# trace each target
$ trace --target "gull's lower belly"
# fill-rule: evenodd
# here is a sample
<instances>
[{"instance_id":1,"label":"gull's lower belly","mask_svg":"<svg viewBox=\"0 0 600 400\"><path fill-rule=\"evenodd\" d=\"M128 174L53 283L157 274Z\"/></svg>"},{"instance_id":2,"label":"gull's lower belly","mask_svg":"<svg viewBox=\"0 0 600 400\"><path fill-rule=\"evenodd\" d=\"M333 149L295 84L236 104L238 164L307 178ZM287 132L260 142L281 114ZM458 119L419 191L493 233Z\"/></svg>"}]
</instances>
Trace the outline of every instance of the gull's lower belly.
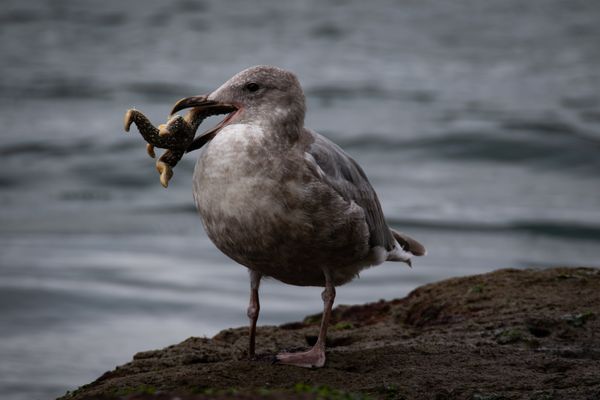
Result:
<instances>
[{"instance_id":1,"label":"gull's lower belly","mask_svg":"<svg viewBox=\"0 0 600 400\"><path fill-rule=\"evenodd\" d=\"M208 236L221 251L234 260L251 269L289 284L305 286L323 286L325 282L323 269L335 270L334 279L338 285L350 281L363 266L367 251L362 223L351 215L344 215L344 210L326 202L322 204L311 200L309 195L303 201L296 192L295 202L289 201L289 190L282 185L263 181L259 178L240 179L233 183L213 185L207 184L203 193L195 193L196 202Z\"/></svg>"}]
</instances>

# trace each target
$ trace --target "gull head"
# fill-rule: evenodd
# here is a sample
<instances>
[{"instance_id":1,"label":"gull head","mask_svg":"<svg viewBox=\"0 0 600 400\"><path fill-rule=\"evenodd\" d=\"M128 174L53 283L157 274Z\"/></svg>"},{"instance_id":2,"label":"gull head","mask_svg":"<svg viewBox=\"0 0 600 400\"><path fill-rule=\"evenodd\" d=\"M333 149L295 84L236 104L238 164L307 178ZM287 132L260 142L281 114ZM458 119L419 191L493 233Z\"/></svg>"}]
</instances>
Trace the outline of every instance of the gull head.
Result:
<instances>
[{"instance_id":1,"label":"gull head","mask_svg":"<svg viewBox=\"0 0 600 400\"><path fill-rule=\"evenodd\" d=\"M283 128L287 130L295 130L303 128L305 112L305 98L299 82L293 73L277 67L261 65L244 70L235 75L210 94L206 95L188 97L180 100L174 105L171 115L185 108L199 108L204 112L213 115L228 113L225 119L216 126L203 134L215 135L225 126L231 124L255 124L267 127Z\"/></svg>"}]
</instances>

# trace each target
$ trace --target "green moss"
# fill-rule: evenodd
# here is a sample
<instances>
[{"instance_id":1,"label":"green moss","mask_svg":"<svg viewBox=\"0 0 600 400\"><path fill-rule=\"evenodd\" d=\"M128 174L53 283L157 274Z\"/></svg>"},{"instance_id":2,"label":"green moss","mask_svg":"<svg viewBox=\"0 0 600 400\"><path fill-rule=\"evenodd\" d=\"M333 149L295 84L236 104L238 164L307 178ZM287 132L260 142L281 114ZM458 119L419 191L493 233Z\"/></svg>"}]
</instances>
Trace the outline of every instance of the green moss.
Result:
<instances>
[{"instance_id":1,"label":"green moss","mask_svg":"<svg viewBox=\"0 0 600 400\"><path fill-rule=\"evenodd\" d=\"M476 393L472 396L472 400L506 400L508 399L504 396L499 394L494 393L484 394L480 393Z\"/></svg>"},{"instance_id":2,"label":"green moss","mask_svg":"<svg viewBox=\"0 0 600 400\"><path fill-rule=\"evenodd\" d=\"M371 400L371 397L361 393L352 393L332 388L328 386L314 386L301 383L297 383L293 388L293 393L298 394L307 394L315 396L316 399L323 400Z\"/></svg>"},{"instance_id":3,"label":"green moss","mask_svg":"<svg viewBox=\"0 0 600 400\"><path fill-rule=\"evenodd\" d=\"M575 327L580 327L584 325L589 320L594 318L595 314L591 311L587 311L582 313L570 315L564 317L567 323Z\"/></svg>"},{"instance_id":4,"label":"green moss","mask_svg":"<svg viewBox=\"0 0 600 400\"><path fill-rule=\"evenodd\" d=\"M473 293L476 294L483 293L485 289L485 284L479 284L472 286L469 290L469 294Z\"/></svg>"},{"instance_id":5,"label":"green moss","mask_svg":"<svg viewBox=\"0 0 600 400\"><path fill-rule=\"evenodd\" d=\"M303 323L306 324L313 324L318 323L320 322L322 318L322 314L313 314L315 315L311 315L304 318Z\"/></svg>"},{"instance_id":6,"label":"green moss","mask_svg":"<svg viewBox=\"0 0 600 400\"><path fill-rule=\"evenodd\" d=\"M298 383L288 390L283 389L259 388L243 392L236 388L219 389L208 387L197 387L189 389L189 392L206 396L210 398L227 398L247 395L266 398L274 398L272 399L286 398L292 395L302 395L301 398L321 400L373 400L365 394L359 393L352 393L332 388L328 386L314 386L303 383Z\"/></svg>"},{"instance_id":7,"label":"green moss","mask_svg":"<svg viewBox=\"0 0 600 400\"><path fill-rule=\"evenodd\" d=\"M151 395L156 394L157 390L155 387L151 386L144 385L140 385L136 387L126 387L116 388L113 393L116 396L126 396L134 394L147 394Z\"/></svg>"},{"instance_id":8,"label":"green moss","mask_svg":"<svg viewBox=\"0 0 600 400\"><path fill-rule=\"evenodd\" d=\"M536 348L540 345L539 341L534 338L522 329L518 328L510 328L501 331L495 335L495 339L498 344L503 345L516 343L520 342L532 348Z\"/></svg>"},{"instance_id":9,"label":"green moss","mask_svg":"<svg viewBox=\"0 0 600 400\"><path fill-rule=\"evenodd\" d=\"M497 343L502 345L507 344L515 343L524 340L524 335L522 331L518 329L505 329L497 334L495 338Z\"/></svg>"},{"instance_id":10,"label":"green moss","mask_svg":"<svg viewBox=\"0 0 600 400\"><path fill-rule=\"evenodd\" d=\"M331 327L335 330L344 330L353 329L354 327L355 326L351 323L347 322L340 322Z\"/></svg>"},{"instance_id":11,"label":"green moss","mask_svg":"<svg viewBox=\"0 0 600 400\"><path fill-rule=\"evenodd\" d=\"M543 391L539 392L534 392L532 396L529 398L532 400L551 400L555 399L554 391Z\"/></svg>"},{"instance_id":12,"label":"green moss","mask_svg":"<svg viewBox=\"0 0 600 400\"><path fill-rule=\"evenodd\" d=\"M387 400L395 400L404 399L404 398L401 394L399 389L398 386L394 385L384 385L386 386L377 387L376 392L380 398Z\"/></svg>"},{"instance_id":13,"label":"green moss","mask_svg":"<svg viewBox=\"0 0 600 400\"><path fill-rule=\"evenodd\" d=\"M239 389L234 387L228 388L219 389L210 387L194 387L188 390L189 392L195 394L199 394L211 397L236 396L241 393ZM257 390L257 393L262 396L265 396L273 392L269 391L271 390L260 388L262 389Z\"/></svg>"},{"instance_id":14,"label":"green moss","mask_svg":"<svg viewBox=\"0 0 600 400\"><path fill-rule=\"evenodd\" d=\"M257 390L257 394L261 396L267 396L272 394L274 390L266 388L262 387L264 388L260 388Z\"/></svg>"}]
</instances>

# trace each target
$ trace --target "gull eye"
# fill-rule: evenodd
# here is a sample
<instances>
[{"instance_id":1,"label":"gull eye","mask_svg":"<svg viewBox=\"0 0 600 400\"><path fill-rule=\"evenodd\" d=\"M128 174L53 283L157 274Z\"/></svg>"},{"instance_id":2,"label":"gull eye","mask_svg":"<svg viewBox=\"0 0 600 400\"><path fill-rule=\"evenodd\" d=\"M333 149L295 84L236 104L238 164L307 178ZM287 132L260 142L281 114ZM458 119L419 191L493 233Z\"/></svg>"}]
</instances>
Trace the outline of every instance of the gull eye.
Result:
<instances>
[{"instance_id":1,"label":"gull eye","mask_svg":"<svg viewBox=\"0 0 600 400\"><path fill-rule=\"evenodd\" d=\"M249 91L250 92L255 92L260 88L258 84L253 82L251 82L245 85L245 89Z\"/></svg>"}]
</instances>

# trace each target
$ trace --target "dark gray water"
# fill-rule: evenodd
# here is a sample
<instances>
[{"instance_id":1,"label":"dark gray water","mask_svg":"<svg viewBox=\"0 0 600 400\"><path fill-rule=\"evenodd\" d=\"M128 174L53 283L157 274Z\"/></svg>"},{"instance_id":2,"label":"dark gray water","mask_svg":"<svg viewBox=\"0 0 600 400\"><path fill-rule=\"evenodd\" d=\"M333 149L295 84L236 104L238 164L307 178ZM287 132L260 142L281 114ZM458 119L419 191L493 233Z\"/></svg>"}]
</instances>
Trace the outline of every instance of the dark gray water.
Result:
<instances>
[{"instance_id":1,"label":"dark gray water","mask_svg":"<svg viewBox=\"0 0 600 400\"><path fill-rule=\"evenodd\" d=\"M177 168L169 190L163 190L139 135L122 133L122 114L134 105L158 123L163 121L171 105L181 97L207 92L243 68L257 64L274 64L297 72L308 98L307 125L337 141L363 165L382 201L389 223L423 241L431 252L411 270L393 262L363 273L360 279L338 290L337 303L356 303L403 296L418 285L451 276L479 273L499 268L568 265L600 266L600 3L588 1L385 1L370 3L359 1L250 2L242 1L30 1L4 0L0 6L0 159L0 396L4 399L46 399L65 393L130 359L134 352L165 346L192 336L212 335L221 329L246 324L247 272L219 253L206 238L191 203L191 173L197 154L188 155ZM283 323L321 310L320 290L268 282L263 287L261 324Z\"/></svg>"}]
</instances>

